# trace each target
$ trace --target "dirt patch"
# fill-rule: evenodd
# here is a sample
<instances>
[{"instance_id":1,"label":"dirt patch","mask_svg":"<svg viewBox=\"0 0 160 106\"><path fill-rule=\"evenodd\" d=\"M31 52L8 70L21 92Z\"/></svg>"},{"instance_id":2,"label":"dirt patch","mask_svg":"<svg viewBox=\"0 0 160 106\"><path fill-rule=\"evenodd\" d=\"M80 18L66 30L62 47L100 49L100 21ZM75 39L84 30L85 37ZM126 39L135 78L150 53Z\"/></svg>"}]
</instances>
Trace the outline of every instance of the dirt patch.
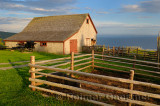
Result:
<instances>
[{"instance_id":1,"label":"dirt patch","mask_svg":"<svg viewBox=\"0 0 160 106\"><path fill-rule=\"evenodd\" d=\"M112 104L118 106L126 106L129 104L127 103L122 102L109 98L111 99L101 98L97 97L82 93L81 93L74 91L66 89L59 88L55 87L50 87L50 89L62 92L64 93L78 96L79 95L88 99L99 100L106 103ZM129 94L128 93L124 93L119 91L116 91L111 89L107 89L91 85L87 84L81 84L81 88L86 89L92 91L96 91L96 92L108 94L117 98L129 98ZM111 86L115 86L116 87L129 89L129 84L118 82L114 81L95 78L92 77L78 76L77 79L88 81ZM108 72L97 70L93 70L95 71L90 72L96 74L109 76L118 77L129 79L129 75L128 74L124 74L120 75L119 73ZM160 90L151 88L150 87L146 87L137 85L134 85L134 90L142 91L147 92L158 94L160 94ZM133 95L133 99L143 101L160 105L160 101L156 99L146 97L137 95ZM66 82L65 80L54 79L50 78L52 79L47 79L50 81L59 83L72 86L79 87L79 83ZM65 77L67 77L66 75Z\"/></svg>"},{"instance_id":2,"label":"dirt patch","mask_svg":"<svg viewBox=\"0 0 160 106\"><path fill-rule=\"evenodd\" d=\"M81 84L81 87L84 89L90 90L102 93L108 94L112 94L114 96L123 97L128 98L129 96L129 94L128 93L124 93L119 91L114 91L116 90L102 88L90 85L85 84ZM115 86L116 87L129 89L129 84L119 82L108 80L91 78L82 76L81 76L77 78L83 80L85 80L86 81L98 83L111 86ZM97 70L93 70L95 71L92 71L92 73L102 75L111 76L115 77L128 78L129 80L129 75L125 74L120 75L116 73L106 72ZM146 87L138 85L134 85L134 90L142 91L147 92L158 94L160 94L160 90L148 87ZM139 100L152 103L159 104L160 104L160 101L159 101L155 99L142 96L137 95L133 95L134 100ZM109 103L116 105L118 105L123 106L128 104L126 103L124 103L113 100L109 100Z\"/></svg>"}]
</instances>

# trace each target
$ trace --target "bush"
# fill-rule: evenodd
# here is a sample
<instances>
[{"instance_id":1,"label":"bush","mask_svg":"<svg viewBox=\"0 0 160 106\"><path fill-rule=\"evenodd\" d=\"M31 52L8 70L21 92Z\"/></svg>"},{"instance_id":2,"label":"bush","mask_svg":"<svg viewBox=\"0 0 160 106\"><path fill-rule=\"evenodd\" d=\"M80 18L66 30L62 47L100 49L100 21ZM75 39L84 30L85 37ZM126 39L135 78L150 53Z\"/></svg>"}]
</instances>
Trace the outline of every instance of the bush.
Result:
<instances>
[{"instance_id":1,"label":"bush","mask_svg":"<svg viewBox=\"0 0 160 106\"><path fill-rule=\"evenodd\" d=\"M2 39L0 37L0 50L6 49L6 46L4 44Z\"/></svg>"},{"instance_id":2,"label":"bush","mask_svg":"<svg viewBox=\"0 0 160 106\"><path fill-rule=\"evenodd\" d=\"M0 50L2 50L6 49L6 46L2 45L0 45Z\"/></svg>"},{"instance_id":3,"label":"bush","mask_svg":"<svg viewBox=\"0 0 160 106\"><path fill-rule=\"evenodd\" d=\"M4 44L2 38L0 38L0 46L4 46Z\"/></svg>"}]
</instances>

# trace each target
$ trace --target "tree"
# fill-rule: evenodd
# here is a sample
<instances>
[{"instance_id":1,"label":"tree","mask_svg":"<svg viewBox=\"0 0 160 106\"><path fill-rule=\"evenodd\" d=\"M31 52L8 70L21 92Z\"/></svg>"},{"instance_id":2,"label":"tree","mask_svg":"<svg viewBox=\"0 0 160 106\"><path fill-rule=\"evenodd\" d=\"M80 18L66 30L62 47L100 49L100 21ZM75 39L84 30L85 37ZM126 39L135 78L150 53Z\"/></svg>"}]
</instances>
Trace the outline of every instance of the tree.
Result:
<instances>
[{"instance_id":1,"label":"tree","mask_svg":"<svg viewBox=\"0 0 160 106\"><path fill-rule=\"evenodd\" d=\"M3 46L4 46L4 44L2 40L2 38L0 38L0 45Z\"/></svg>"}]
</instances>

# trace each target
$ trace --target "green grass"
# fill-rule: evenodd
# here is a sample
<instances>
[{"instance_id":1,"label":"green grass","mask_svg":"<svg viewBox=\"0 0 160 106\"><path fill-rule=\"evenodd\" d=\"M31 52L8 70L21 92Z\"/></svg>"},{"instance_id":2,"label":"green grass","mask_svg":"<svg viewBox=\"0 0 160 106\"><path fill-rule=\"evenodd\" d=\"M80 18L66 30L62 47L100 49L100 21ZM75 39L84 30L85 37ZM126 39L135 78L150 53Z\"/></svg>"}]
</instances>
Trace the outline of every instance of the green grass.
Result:
<instances>
[{"instance_id":1,"label":"green grass","mask_svg":"<svg viewBox=\"0 0 160 106\"><path fill-rule=\"evenodd\" d=\"M30 60L30 56L35 56L35 59L38 60L43 60L52 59L65 57L70 55L58 55L49 53L37 52L30 52L28 53L16 51L2 50L0 50L0 63L8 63L20 61L28 61ZM24 63L15 63L2 65L0 64L0 68L3 67L9 67L19 65L24 65L29 63L25 62L22 62Z\"/></svg>"},{"instance_id":2,"label":"green grass","mask_svg":"<svg viewBox=\"0 0 160 106\"><path fill-rule=\"evenodd\" d=\"M28 87L30 83L28 79L29 79L30 75L29 71L29 67L25 67L23 68L19 68L7 70L0 70L0 106L38 106L36 105L43 106L48 106L46 105L53 106L59 106L63 105L65 106L84 105L88 105L86 103L74 100L58 100L54 97L43 97L41 94L41 92L36 91L33 91ZM58 55L46 53L39 53L35 52L31 53L23 53L16 51L10 52L12 51L3 50L5 51L0 51L0 62L10 62L23 61L30 60L30 56L35 55L37 60L53 59L56 58L65 57L62 55ZM13 65L19 65L24 63L17 63L15 64L10 64Z\"/></svg>"},{"instance_id":3,"label":"green grass","mask_svg":"<svg viewBox=\"0 0 160 106\"><path fill-rule=\"evenodd\" d=\"M141 81L153 83L160 84L159 81L160 81L159 78L155 78L148 76L141 75L137 75L135 74L135 80L139 80ZM100 62L104 63L116 65L129 67L132 68L133 66L133 64L129 65L131 64L120 63L107 61L98 60L94 60L96 61L102 63ZM109 68L114 69L122 70L123 71L128 71L128 72L132 69L126 68L124 68L115 66L100 64L95 63L95 65ZM135 68L140 69L148 70L150 71L157 72L158 70L154 68L151 68L143 66L144 67L136 65L135 64ZM158 74L147 72L142 71L138 70L135 69L135 73L144 74L146 75L159 76L159 74ZM112 71L114 74L114 72L118 73L116 72L118 71L108 70L104 70L103 68L103 71L107 71L105 72ZM124 60L122 62L130 63L130 61ZM97 56L97 58L102 58L99 56ZM117 60L119 59L112 59L116 61ZM122 73L124 72L118 72L119 73L123 74ZM139 62L138 64L140 64ZM128 75L129 77L129 74Z\"/></svg>"},{"instance_id":4,"label":"green grass","mask_svg":"<svg viewBox=\"0 0 160 106\"><path fill-rule=\"evenodd\" d=\"M150 75L159 77L157 76L159 76L159 74L147 72L139 70L137 69L141 69L155 72L158 71L158 70L154 68L150 68L148 67L135 65L135 68L137 68L135 71L135 73L141 74L145 74L146 76L143 75L139 75L135 74L135 80L137 80L147 82L153 83L160 84L159 81L160 81L159 78L155 78L151 77ZM111 65L101 64L95 63L95 65L105 67L112 69L122 70L123 71L130 72L131 68L133 67L133 63L131 62L132 64L119 63L115 62L107 61L97 60L95 59L96 62L111 64ZM119 73L119 77L121 77L121 74L124 74L124 72L118 72L116 71L103 69L102 71L105 71L106 73L109 72L116 73L114 72ZM73 68L76 70L83 67L90 65L92 64L90 62L89 64L83 65L76 67ZM73 65L75 65L86 62L91 61L91 59L89 60L85 60L78 62ZM112 60L125 62L127 63L130 63L130 61L126 60L114 59ZM65 65L58 67L63 69L71 66L70 65L70 64ZM87 70L89 70L89 68L88 68L80 71L87 72L92 72ZM87 57L83 57L75 59L76 60L77 60L89 57L90 56L85 56ZM100 58L101 60L101 56L95 56L96 58ZM130 67L129 68L119 67L117 67L120 66ZM129 79L130 74L128 73L127 74ZM99 70L101 69L97 68L95 69ZM113 66L112 65L113 65L119 65L117 66ZM138 63L136 64L140 64L142 63ZM109 59L110 60L108 57L107 60ZM146 75L148 75L150 76L148 76Z\"/></svg>"},{"instance_id":5,"label":"green grass","mask_svg":"<svg viewBox=\"0 0 160 106\"><path fill-rule=\"evenodd\" d=\"M49 98L44 97L37 91L35 92L31 91L31 90L28 86L30 83L28 79L30 76L29 71L29 67L24 67L26 68L20 68L8 70L0 70L0 80L1 84L0 89L0 106L8 106L12 105L21 106L21 105L26 106L38 105L42 106L51 105L70 105L82 105L83 101L82 103L80 103L76 101L58 100L53 97L49 97ZM61 55L58 55L46 53L39 53L35 52L31 53L22 53L17 51L13 51L13 52L5 50L6 51L0 51L0 57L1 55L0 62L7 62L26 61L30 60L30 56L36 56L36 60L42 60L60 58L65 56ZM146 77L137 75L136 74L135 79L140 78L144 78L142 79L143 81L147 80L147 82L155 82L159 84L159 79ZM106 65L100 64L98 65L101 66L110 68L117 69L128 71L130 70L125 68L120 68ZM107 63L111 64L127 66L128 67L132 67L132 65L123 64L119 63L109 62L104 62L104 60L103 63ZM97 69L100 71L102 71L114 73L115 71L109 70ZM89 60L84 60L80 62L75 63L75 65L81 63L89 61L91 61L91 59ZM59 67L60 68L66 68L70 66L70 64L69 64ZM90 72L91 68L87 68L87 69L81 71L87 72ZM15 64L11 64L11 66L25 64L23 63L17 63ZM77 69L87 66L88 65L85 65L76 67L74 68ZM45 66L55 65L59 63L55 63L53 64L49 64ZM136 66L137 68L146 69L145 67L140 67ZM45 70L41 72L44 72L49 73L50 71ZM117 73L119 73L119 75L124 74L120 72L116 72ZM85 57L81 57L76 59L82 59ZM98 62L102 62L102 61L98 60L94 60ZM150 69L146 68L149 70L153 70L154 69ZM90 56L85 56L88 57Z\"/></svg>"},{"instance_id":6,"label":"green grass","mask_svg":"<svg viewBox=\"0 0 160 106\"><path fill-rule=\"evenodd\" d=\"M27 86L31 83L28 80L28 79L30 75L28 72L29 68L27 66L26 68L22 68L9 70L3 71L0 70L0 80L1 84L0 89L0 106L34 106L40 105L41 106L51 105L49 106L58 105L68 105L66 106L75 105L79 105L78 102L74 104L71 102L64 100L58 100L53 97L49 97L49 98L44 97L39 93L41 92L37 92L31 91L31 89Z\"/></svg>"},{"instance_id":7,"label":"green grass","mask_svg":"<svg viewBox=\"0 0 160 106\"><path fill-rule=\"evenodd\" d=\"M42 60L53 59L62 57L66 57L63 55L55 55L54 53L54 55L50 53L36 52L24 53L26 52L22 53L24 52L14 51L4 50L0 50L0 63L7 63L11 62L24 61L29 61L30 60L30 56L35 56L36 60Z\"/></svg>"}]
</instances>

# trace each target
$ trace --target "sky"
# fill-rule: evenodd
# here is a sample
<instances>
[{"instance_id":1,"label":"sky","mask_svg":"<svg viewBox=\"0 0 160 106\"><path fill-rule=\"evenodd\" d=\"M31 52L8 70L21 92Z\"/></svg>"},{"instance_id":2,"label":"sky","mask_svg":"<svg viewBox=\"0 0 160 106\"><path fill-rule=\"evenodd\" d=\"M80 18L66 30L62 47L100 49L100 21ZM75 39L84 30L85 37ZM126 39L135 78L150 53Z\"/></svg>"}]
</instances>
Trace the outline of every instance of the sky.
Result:
<instances>
[{"instance_id":1,"label":"sky","mask_svg":"<svg viewBox=\"0 0 160 106\"><path fill-rule=\"evenodd\" d=\"M89 13L98 31L98 35L101 36L120 36L124 35L127 36L157 36L160 30L160 0L0 0L0 31L13 32L17 32L15 33L21 32L32 19L32 18L36 17L49 16L59 15L78 14Z\"/></svg>"}]
</instances>

